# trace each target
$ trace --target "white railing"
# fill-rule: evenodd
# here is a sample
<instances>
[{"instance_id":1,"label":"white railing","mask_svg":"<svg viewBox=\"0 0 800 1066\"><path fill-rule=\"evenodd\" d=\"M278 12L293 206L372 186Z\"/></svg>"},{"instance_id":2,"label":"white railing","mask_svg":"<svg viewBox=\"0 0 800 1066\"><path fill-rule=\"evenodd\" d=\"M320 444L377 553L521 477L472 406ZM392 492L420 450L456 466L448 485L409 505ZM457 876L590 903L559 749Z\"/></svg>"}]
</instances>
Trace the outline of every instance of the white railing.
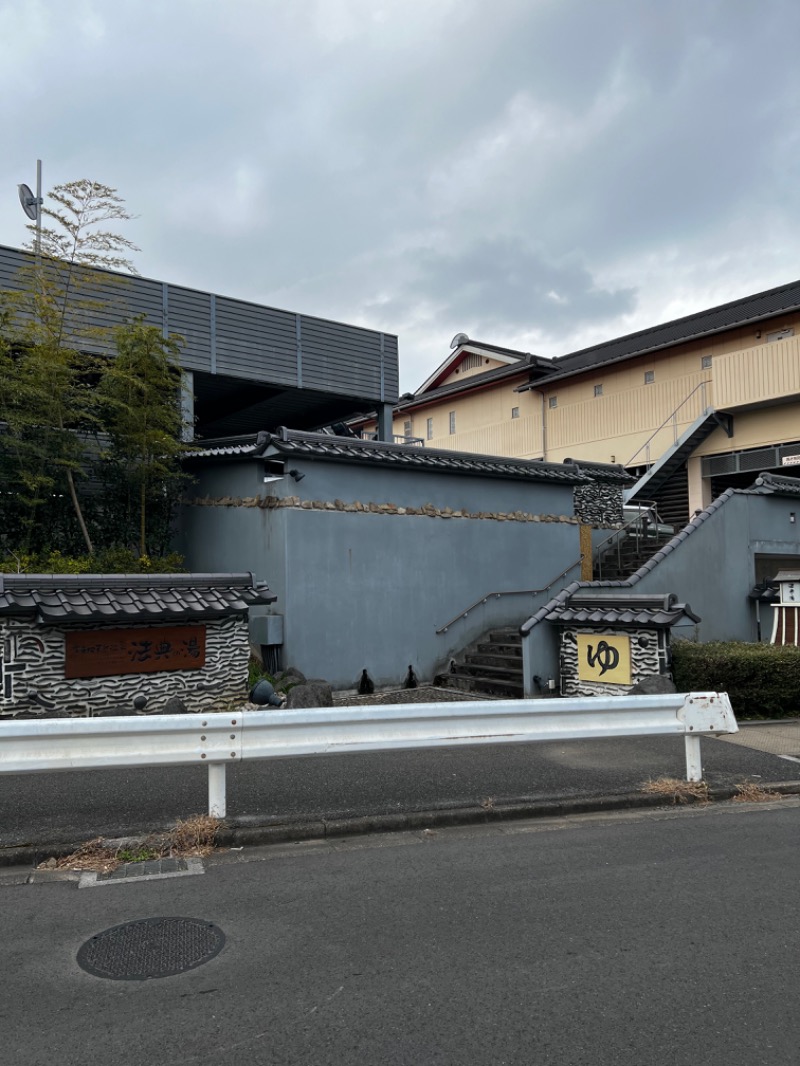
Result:
<instances>
[{"instance_id":1,"label":"white railing","mask_svg":"<svg viewBox=\"0 0 800 1066\"><path fill-rule=\"evenodd\" d=\"M701 781L700 736L733 733L739 730L726 693L695 693L644 696L434 703L328 708L296 711L274 710L224 714L11 721L0 723L0 773L52 772L60 770L190 764L208 765L209 813L222 818L226 813L225 765L243 760L446 746L681 734L685 737L687 780Z\"/></svg>"}]
</instances>

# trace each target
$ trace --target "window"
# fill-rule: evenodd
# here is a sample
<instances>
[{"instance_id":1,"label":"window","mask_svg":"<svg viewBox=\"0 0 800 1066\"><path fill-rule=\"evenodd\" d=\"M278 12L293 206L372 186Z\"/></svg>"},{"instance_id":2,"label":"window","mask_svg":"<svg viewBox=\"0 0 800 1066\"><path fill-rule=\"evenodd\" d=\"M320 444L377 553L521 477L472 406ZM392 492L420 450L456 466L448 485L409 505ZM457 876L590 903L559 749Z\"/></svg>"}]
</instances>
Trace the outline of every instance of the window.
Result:
<instances>
[{"instance_id":1,"label":"window","mask_svg":"<svg viewBox=\"0 0 800 1066\"><path fill-rule=\"evenodd\" d=\"M711 369L712 365L712 355L705 355L701 357L701 369Z\"/></svg>"},{"instance_id":2,"label":"window","mask_svg":"<svg viewBox=\"0 0 800 1066\"><path fill-rule=\"evenodd\" d=\"M449 414L449 432L451 435L456 433L456 412L452 410Z\"/></svg>"},{"instance_id":3,"label":"window","mask_svg":"<svg viewBox=\"0 0 800 1066\"><path fill-rule=\"evenodd\" d=\"M513 419L519 418L519 407L513 407L511 413L512 420Z\"/></svg>"},{"instance_id":4,"label":"window","mask_svg":"<svg viewBox=\"0 0 800 1066\"><path fill-rule=\"evenodd\" d=\"M557 400L557 396L550 396L548 400L548 404L551 409L557 408L558 404Z\"/></svg>"},{"instance_id":5,"label":"window","mask_svg":"<svg viewBox=\"0 0 800 1066\"><path fill-rule=\"evenodd\" d=\"M429 440L433 438L433 418L428 416L426 424L426 438Z\"/></svg>"},{"instance_id":6,"label":"window","mask_svg":"<svg viewBox=\"0 0 800 1066\"><path fill-rule=\"evenodd\" d=\"M649 384L654 383L655 375L653 370L649 370L644 372L644 383Z\"/></svg>"},{"instance_id":7,"label":"window","mask_svg":"<svg viewBox=\"0 0 800 1066\"><path fill-rule=\"evenodd\" d=\"M594 387L594 397L598 397L603 395L603 384L595 384Z\"/></svg>"},{"instance_id":8,"label":"window","mask_svg":"<svg viewBox=\"0 0 800 1066\"><path fill-rule=\"evenodd\" d=\"M404 421L403 428L403 432L406 439L410 438L412 435L412 421Z\"/></svg>"}]
</instances>

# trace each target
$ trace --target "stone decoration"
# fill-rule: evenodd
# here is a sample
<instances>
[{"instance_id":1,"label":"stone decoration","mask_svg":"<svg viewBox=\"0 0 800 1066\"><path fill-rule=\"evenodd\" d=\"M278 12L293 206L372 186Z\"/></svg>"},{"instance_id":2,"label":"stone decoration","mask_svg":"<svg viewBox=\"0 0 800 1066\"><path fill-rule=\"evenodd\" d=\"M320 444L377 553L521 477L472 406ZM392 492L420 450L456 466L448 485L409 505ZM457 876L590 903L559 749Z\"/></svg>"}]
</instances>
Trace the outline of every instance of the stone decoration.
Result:
<instances>
[{"instance_id":1,"label":"stone decoration","mask_svg":"<svg viewBox=\"0 0 800 1066\"><path fill-rule=\"evenodd\" d=\"M627 694L630 686L623 687L618 684L579 680L578 644L577 633L590 633L594 637L602 639L604 635L618 636L622 630L613 627L595 628L578 628L566 627L561 636L560 655L561 694L565 697L576 696L618 696ZM655 674L661 674L667 661L668 632L664 630L641 628L624 631L630 636L631 650L631 684L634 685Z\"/></svg>"},{"instance_id":2,"label":"stone decoration","mask_svg":"<svg viewBox=\"0 0 800 1066\"><path fill-rule=\"evenodd\" d=\"M405 507L386 502L345 502L339 499L333 501L303 500L296 496L212 497L207 496L183 499L185 505L204 507L241 507L266 509L287 508L307 510L319 510L401 516L407 516L462 520L486 520L546 523L579 524L579 518L571 515L537 514L522 511L506 512L473 512L462 509L440 508L428 502L418 507Z\"/></svg>"},{"instance_id":3,"label":"stone decoration","mask_svg":"<svg viewBox=\"0 0 800 1066\"><path fill-rule=\"evenodd\" d=\"M623 493L621 484L597 482L584 485L576 485L573 491L575 511L579 521L597 528L622 524L623 520Z\"/></svg>"},{"instance_id":4,"label":"stone decoration","mask_svg":"<svg viewBox=\"0 0 800 1066\"><path fill-rule=\"evenodd\" d=\"M227 709L231 702L245 699L249 650L247 617L239 615L223 619L203 621L206 628L206 661L201 670L64 679L64 628L37 625L33 620L10 618L0 620L0 718L19 717L82 717L100 714L175 713L180 705L192 713ZM97 631L97 623L69 626L70 631ZM169 625L153 625L154 629L169 631ZM125 627L106 627L109 633Z\"/></svg>"}]
</instances>

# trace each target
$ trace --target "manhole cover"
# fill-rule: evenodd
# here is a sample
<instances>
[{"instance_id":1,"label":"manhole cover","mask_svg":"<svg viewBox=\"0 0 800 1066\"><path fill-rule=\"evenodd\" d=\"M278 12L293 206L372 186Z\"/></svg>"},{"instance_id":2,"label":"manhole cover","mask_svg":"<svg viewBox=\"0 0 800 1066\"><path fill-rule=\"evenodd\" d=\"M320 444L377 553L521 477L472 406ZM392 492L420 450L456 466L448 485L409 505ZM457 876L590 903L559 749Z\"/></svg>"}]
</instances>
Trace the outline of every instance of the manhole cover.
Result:
<instances>
[{"instance_id":1,"label":"manhole cover","mask_svg":"<svg viewBox=\"0 0 800 1066\"><path fill-rule=\"evenodd\" d=\"M202 965L217 955L226 941L223 932L215 925L198 919L169 917L143 919L116 926L94 936L82 945L77 954L77 962L86 971L95 976L115 980L143 980L173 976Z\"/></svg>"}]
</instances>

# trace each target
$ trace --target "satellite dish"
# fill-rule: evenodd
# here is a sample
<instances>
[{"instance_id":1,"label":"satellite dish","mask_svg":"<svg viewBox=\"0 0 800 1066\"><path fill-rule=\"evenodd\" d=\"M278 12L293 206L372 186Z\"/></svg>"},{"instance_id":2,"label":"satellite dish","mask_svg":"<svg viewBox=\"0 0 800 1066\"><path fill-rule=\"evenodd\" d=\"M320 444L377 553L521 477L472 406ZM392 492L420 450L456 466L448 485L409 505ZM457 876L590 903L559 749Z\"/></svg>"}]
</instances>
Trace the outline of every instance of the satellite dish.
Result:
<instances>
[{"instance_id":1,"label":"satellite dish","mask_svg":"<svg viewBox=\"0 0 800 1066\"><path fill-rule=\"evenodd\" d=\"M469 338L466 333L460 332L454 336L450 344L450 348L453 350L462 345L469 343Z\"/></svg>"},{"instance_id":2,"label":"satellite dish","mask_svg":"<svg viewBox=\"0 0 800 1066\"><path fill-rule=\"evenodd\" d=\"M35 221L38 216L38 203L37 198L26 184L19 184L18 189L20 202L24 211L28 218Z\"/></svg>"}]
</instances>

